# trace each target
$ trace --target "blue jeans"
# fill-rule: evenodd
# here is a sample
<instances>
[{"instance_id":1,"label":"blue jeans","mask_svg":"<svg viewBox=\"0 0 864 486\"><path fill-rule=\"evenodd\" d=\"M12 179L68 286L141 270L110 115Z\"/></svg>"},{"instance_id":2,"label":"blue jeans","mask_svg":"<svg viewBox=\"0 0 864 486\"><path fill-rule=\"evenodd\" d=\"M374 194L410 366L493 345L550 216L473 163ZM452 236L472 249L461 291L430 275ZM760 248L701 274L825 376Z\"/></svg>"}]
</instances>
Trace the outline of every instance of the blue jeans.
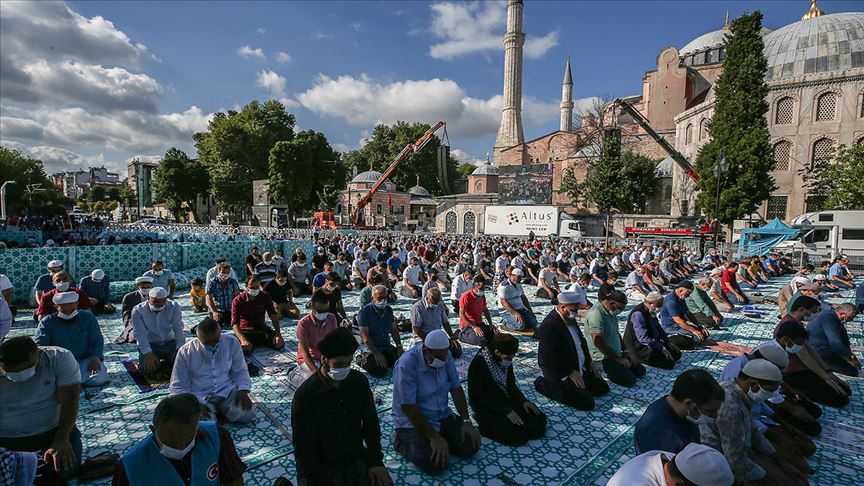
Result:
<instances>
[{"instance_id":1,"label":"blue jeans","mask_svg":"<svg viewBox=\"0 0 864 486\"><path fill-rule=\"evenodd\" d=\"M744 300L743 302L739 299L736 296L736 295L730 292L725 294L727 298L732 304L739 305L745 305L750 303L750 299L746 296L748 295L742 293L743 298L744 296Z\"/></svg>"},{"instance_id":2,"label":"blue jeans","mask_svg":"<svg viewBox=\"0 0 864 486\"><path fill-rule=\"evenodd\" d=\"M529 312L527 308L517 309L523 320L522 324L518 322L513 314L502 309L502 324L506 327L519 331L531 328L537 329L538 323L537 318Z\"/></svg>"},{"instance_id":3,"label":"blue jeans","mask_svg":"<svg viewBox=\"0 0 864 486\"><path fill-rule=\"evenodd\" d=\"M835 279L831 279L831 283L838 287L842 289L851 289L855 287L844 282Z\"/></svg>"},{"instance_id":4,"label":"blue jeans","mask_svg":"<svg viewBox=\"0 0 864 486\"><path fill-rule=\"evenodd\" d=\"M738 283L739 287L747 289L755 289L758 287L757 286L746 281L739 281Z\"/></svg>"}]
</instances>

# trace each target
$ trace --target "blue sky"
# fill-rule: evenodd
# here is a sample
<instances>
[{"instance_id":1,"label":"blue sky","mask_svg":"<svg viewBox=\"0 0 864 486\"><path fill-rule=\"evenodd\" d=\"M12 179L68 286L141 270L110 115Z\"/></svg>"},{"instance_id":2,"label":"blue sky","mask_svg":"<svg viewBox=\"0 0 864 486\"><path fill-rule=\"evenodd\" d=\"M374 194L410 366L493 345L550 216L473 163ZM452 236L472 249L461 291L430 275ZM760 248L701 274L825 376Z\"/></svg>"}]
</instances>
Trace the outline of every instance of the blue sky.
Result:
<instances>
[{"instance_id":1,"label":"blue sky","mask_svg":"<svg viewBox=\"0 0 864 486\"><path fill-rule=\"evenodd\" d=\"M431 122L445 118L453 150L467 160L482 158L493 145L500 112L503 53L501 46L507 2L125 2L65 2L0 3L0 138L3 144L44 159L49 173L97 164L119 169L133 156L157 156L173 145L195 154L191 134L204 128L211 113L241 106L252 100L281 99L296 116L299 128L321 130L338 150L357 149L376 123L400 120ZM523 97L526 140L557 129L563 67L568 55L573 65L574 99L639 93L644 72L654 67L656 55L666 46L681 47L695 37L722 27L727 8L732 18L748 10L761 9L765 15L765 26L774 29L795 21L809 8L809 1L683 1L575 2L526 0L524 24L527 36ZM820 1L826 13L860 10L860 2Z\"/></svg>"}]
</instances>

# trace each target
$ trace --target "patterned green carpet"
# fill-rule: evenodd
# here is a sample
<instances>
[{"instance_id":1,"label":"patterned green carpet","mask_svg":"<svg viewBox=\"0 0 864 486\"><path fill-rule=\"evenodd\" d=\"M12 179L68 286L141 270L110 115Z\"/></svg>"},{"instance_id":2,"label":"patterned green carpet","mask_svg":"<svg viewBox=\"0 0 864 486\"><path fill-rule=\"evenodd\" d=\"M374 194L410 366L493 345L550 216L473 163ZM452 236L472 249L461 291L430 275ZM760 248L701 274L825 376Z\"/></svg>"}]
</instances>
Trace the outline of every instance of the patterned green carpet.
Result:
<instances>
[{"instance_id":1,"label":"patterned green carpet","mask_svg":"<svg viewBox=\"0 0 864 486\"><path fill-rule=\"evenodd\" d=\"M389 379L370 379L382 421L382 439L386 465L397 484L420 485L454 484L471 485L565 485L604 484L623 462L633 456L632 427L649 403L668 392L677 374L690 367L703 367L717 375L731 357L710 349L686 353L674 371L653 369L630 390L610 383L612 392L598 400L595 411L580 412L552 402L534 391L532 381L539 373L536 362L537 342L520 336L522 347L514 365L523 392L543 409L550 419L546 437L518 448L505 447L485 439L479 453L470 460L454 460L448 471L437 477L428 476L402 460L391 445L393 428L390 413L392 390ZM259 377L254 377L252 393L259 411L256 420L246 426L228 425L241 457L249 468L245 475L246 485L268 485L281 475L293 480L296 475L290 435L290 388L285 377L295 361L295 321L286 319L282 323L287 349L281 353L266 351L254 354L255 361L266 365ZM83 390L78 425L82 432L86 457L108 450L121 453L146 434L154 407L166 390L141 393L120 362L136 355L135 346L106 344L106 361L112 381L106 387ZM818 450L811 462L817 472L812 478L813 485L864 484L864 379L848 379L854 391L852 403L843 410L825 408L822 436L817 440ZM727 330L711 334L716 340L750 346L770 338L776 318L749 319L740 314L728 314ZM119 315L99 318L107 343L112 343L123 327ZM27 312L20 312L11 335L32 335L35 327ZM864 328L861 317L848 327L854 346L864 347ZM202 317L191 312L187 296L179 298L187 330ZM345 293L346 310L352 315L357 309L358 292ZM477 351L467 346L459 368L464 381L469 361ZM408 317L411 302L401 297L394 307L396 315ZM761 291L773 296L788 279L777 279ZM541 319L553 308L536 302L535 310ZM413 342L407 333L402 338L408 347ZM533 296L534 288L526 286L526 292ZM91 484L109 484L109 478ZM622 332L626 310L620 323Z\"/></svg>"}]
</instances>

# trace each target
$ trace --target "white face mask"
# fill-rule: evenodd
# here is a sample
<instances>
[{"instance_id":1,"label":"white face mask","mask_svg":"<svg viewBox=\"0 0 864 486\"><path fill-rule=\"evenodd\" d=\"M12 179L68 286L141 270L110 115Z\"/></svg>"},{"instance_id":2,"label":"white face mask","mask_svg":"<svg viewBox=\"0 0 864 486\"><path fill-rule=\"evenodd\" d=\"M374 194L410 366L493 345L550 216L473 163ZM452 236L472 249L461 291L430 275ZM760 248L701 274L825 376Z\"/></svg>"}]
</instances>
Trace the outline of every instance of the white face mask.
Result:
<instances>
[{"instance_id":1,"label":"white face mask","mask_svg":"<svg viewBox=\"0 0 864 486\"><path fill-rule=\"evenodd\" d=\"M153 270L153 272L152 273L157 276L161 276L164 272L164 270Z\"/></svg>"},{"instance_id":2,"label":"white face mask","mask_svg":"<svg viewBox=\"0 0 864 486\"><path fill-rule=\"evenodd\" d=\"M165 307L165 305L159 306L155 306L154 304L150 303L148 304L152 312L158 312L162 311Z\"/></svg>"},{"instance_id":3,"label":"white face mask","mask_svg":"<svg viewBox=\"0 0 864 486\"><path fill-rule=\"evenodd\" d=\"M257 296L260 292L260 289L249 289L248 292L249 295L253 297Z\"/></svg>"},{"instance_id":4,"label":"white face mask","mask_svg":"<svg viewBox=\"0 0 864 486\"><path fill-rule=\"evenodd\" d=\"M193 437L189 444L182 450L169 447L160 441L160 453L167 458L175 460L180 460L184 458L191 450L195 445L195 438Z\"/></svg>"},{"instance_id":5,"label":"white face mask","mask_svg":"<svg viewBox=\"0 0 864 486\"><path fill-rule=\"evenodd\" d=\"M748 397L755 403L762 402L774 396L774 392L763 389L760 388L758 391L754 392L752 390L748 390L747 393Z\"/></svg>"},{"instance_id":6,"label":"white face mask","mask_svg":"<svg viewBox=\"0 0 864 486\"><path fill-rule=\"evenodd\" d=\"M475 291L475 294L478 298L483 297L484 297L485 293L483 290L478 290L480 291Z\"/></svg>"},{"instance_id":7,"label":"white face mask","mask_svg":"<svg viewBox=\"0 0 864 486\"><path fill-rule=\"evenodd\" d=\"M64 292L68 290L71 283L63 281L65 282L59 282L55 284L55 288L60 292Z\"/></svg>"},{"instance_id":8,"label":"white face mask","mask_svg":"<svg viewBox=\"0 0 864 486\"><path fill-rule=\"evenodd\" d=\"M149 295L150 289L148 288L146 289L139 289L139 292L142 297L147 298Z\"/></svg>"},{"instance_id":9,"label":"white face mask","mask_svg":"<svg viewBox=\"0 0 864 486\"><path fill-rule=\"evenodd\" d=\"M331 368L328 372L328 376L335 381L341 381L345 379L348 375L351 369L350 366L343 368Z\"/></svg>"},{"instance_id":10,"label":"white face mask","mask_svg":"<svg viewBox=\"0 0 864 486\"><path fill-rule=\"evenodd\" d=\"M313 316L316 320L323 321L324 321L330 316L330 312L320 312L313 310L312 312Z\"/></svg>"},{"instance_id":11,"label":"white face mask","mask_svg":"<svg viewBox=\"0 0 864 486\"><path fill-rule=\"evenodd\" d=\"M375 301L373 302L373 306L378 309L381 310L385 309L387 305L387 301L385 300L383 301Z\"/></svg>"},{"instance_id":12,"label":"white face mask","mask_svg":"<svg viewBox=\"0 0 864 486\"><path fill-rule=\"evenodd\" d=\"M4 372L5 376L12 382L19 383L27 381L31 379L35 376L36 370L35 371L36 365L35 365L27 369L15 372Z\"/></svg>"},{"instance_id":13,"label":"white face mask","mask_svg":"<svg viewBox=\"0 0 864 486\"><path fill-rule=\"evenodd\" d=\"M230 275L228 274L222 273L218 273L217 276L218 280L223 281L221 282L227 281Z\"/></svg>"},{"instance_id":14,"label":"white face mask","mask_svg":"<svg viewBox=\"0 0 864 486\"><path fill-rule=\"evenodd\" d=\"M58 310L57 315L60 318L66 320L70 320L74 318L78 315L78 309L74 309L71 313L67 314L62 312Z\"/></svg>"},{"instance_id":15,"label":"white face mask","mask_svg":"<svg viewBox=\"0 0 864 486\"><path fill-rule=\"evenodd\" d=\"M504 359L500 360L500 364L501 366L506 368L511 366L512 364L512 360L502 360Z\"/></svg>"},{"instance_id":16,"label":"white face mask","mask_svg":"<svg viewBox=\"0 0 864 486\"><path fill-rule=\"evenodd\" d=\"M803 350L804 346L803 345L793 344L792 346L788 347L784 347L784 348L787 352L792 354L796 354Z\"/></svg>"},{"instance_id":17,"label":"white face mask","mask_svg":"<svg viewBox=\"0 0 864 486\"><path fill-rule=\"evenodd\" d=\"M711 424L716 420L713 418L708 416L700 411L697 406L697 411L699 411L700 415L698 418L694 418L690 415L688 410L688 414L686 417L687 420L692 423L698 425L707 425Z\"/></svg>"}]
</instances>

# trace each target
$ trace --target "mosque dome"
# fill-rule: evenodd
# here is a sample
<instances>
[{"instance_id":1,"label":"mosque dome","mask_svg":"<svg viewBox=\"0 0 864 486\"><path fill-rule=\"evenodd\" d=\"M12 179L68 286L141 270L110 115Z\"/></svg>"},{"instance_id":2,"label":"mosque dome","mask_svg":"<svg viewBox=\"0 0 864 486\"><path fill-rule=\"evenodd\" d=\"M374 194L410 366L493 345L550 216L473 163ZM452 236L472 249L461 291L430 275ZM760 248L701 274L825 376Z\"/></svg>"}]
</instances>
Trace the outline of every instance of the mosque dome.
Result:
<instances>
[{"instance_id":1,"label":"mosque dome","mask_svg":"<svg viewBox=\"0 0 864 486\"><path fill-rule=\"evenodd\" d=\"M418 184L408 190L408 193L412 195L413 196L429 196L430 194L428 190Z\"/></svg>"},{"instance_id":2,"label":"mosque dome","mask_svg":"<svg viewBox=\"0 0 864 486\"><path fill-rule=\"evenodd\" d=\"M768 63L767 79L775 79L819 73L831 72L864 67L864 12L847 12L813 16L780 28L764 37L765 45L764 53Z\"/></svg>"},{"instance_id":3,"label":"mosque dome","mask_svg":"<svg viewBox=\"0 0 864 486\"><path fill-rule=\"evenodd\" d=\"M662 178L667 177L672 177L675 164L674 160L670 157L667 157L659 163L656 168L655 173L657 176Z\"/></svg>"},{"instance_id":4,"label":"mosque dome","mask_svg":"<svg viewBox=\"0 0 864 486\"><path fill-rule=\"evenodd\" d=\"M373 184L379 180L383 174L379 172L372 170L368 170L370 171L365 171L355 176L351 181L352 184L357 183L371 183Z\"/></svg>"},{"instance_id":5,"label":"mosque dome","mask_svg":"<svg viewBox=\"0 0 864 486\"><path fill-rule=\"evenodd\" d=\"M722 28L717 30L701 35L691 41L679 50L680 56L685 57L690 54L707 49L721 47L724 43L726 34L732 32L726 28ZM768 34L772 32L771 29L763 27L761 31L763 38Z\"/></svg>"},{"instance_id":6,"label":"mosque dome","mask_svg":"<svg viewBox=\"0 0 864 486\"><path fill-rule=\"evenodd\" d=\"M471 174L472 176L487 175L492 175L499 176L499 169L491 164L487 157L486 162L482 165L478 166Z\"/></svg>"}]
</instances>

